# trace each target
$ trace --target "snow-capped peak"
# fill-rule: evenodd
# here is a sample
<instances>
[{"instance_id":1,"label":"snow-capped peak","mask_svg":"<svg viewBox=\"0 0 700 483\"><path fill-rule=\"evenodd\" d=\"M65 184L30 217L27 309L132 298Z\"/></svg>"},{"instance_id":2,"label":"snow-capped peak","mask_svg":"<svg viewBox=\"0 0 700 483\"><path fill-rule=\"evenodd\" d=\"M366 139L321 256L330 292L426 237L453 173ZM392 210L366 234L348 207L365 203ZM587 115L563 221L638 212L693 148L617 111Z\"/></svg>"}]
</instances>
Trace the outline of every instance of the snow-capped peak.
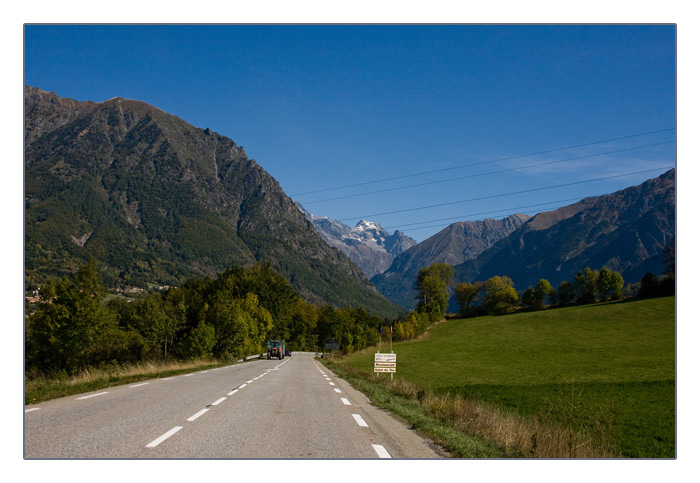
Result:
<instances>
[{"instance_id":1,"label":"snow-capped peak","mask_svg":"<svg viewBox=\"0 0 700 483\"><path fill-rule=\"evenodd\" d=\"M376 230L382 232L386 231L381 227L380 223L368 221L363 219L355 226L355 230L361 230L365 231L370 230Z\"/></svg>"}]
</instances>

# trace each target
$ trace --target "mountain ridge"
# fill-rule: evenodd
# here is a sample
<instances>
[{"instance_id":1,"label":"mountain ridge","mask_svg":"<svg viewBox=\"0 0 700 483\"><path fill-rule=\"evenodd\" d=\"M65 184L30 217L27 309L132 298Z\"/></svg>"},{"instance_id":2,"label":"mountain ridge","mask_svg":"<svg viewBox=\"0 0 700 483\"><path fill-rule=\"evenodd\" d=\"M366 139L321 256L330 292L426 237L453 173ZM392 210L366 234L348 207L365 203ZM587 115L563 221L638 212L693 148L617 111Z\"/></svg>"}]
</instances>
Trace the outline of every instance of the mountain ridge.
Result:
<instances>
[{"instance_id":1,"label":"mountain ridge","mask_svg":"<svg viewBox=\"0 0 700 483\"><path fill-rule=\"evenodd\" d=\"M368 279L385 271L396 257L408 249L416 245L416 241L397 230L392 234L385 230L379 223L363 220L357 223L355 227L351 227L337 220L333 220L328 217L323 217L312 214L298 204L308 220L312 222L318 232L328 244L342 251L361 269Z\"/></svg>"},{"instance_id":2,"label":"mountain ridge","mask_svg":"<svg viewBox=\"0 0 700 483\"><path fill-rule=\"evenodd\" d=\"M380 315L394 315L401 311L381 296L348 257L327 245L272 176L246 154L245 150L227 137L194 126L147 103L119 98L98 102L73 100L25 85L25 274L29 284L71 272L91 256L102 265L106 281L112 285L180 284L187 277L214 276L231 265L269 262L309 303L363 307Z\"/></svg>"},{"instance_id":3,"label":"mountain ridge","mask_svg":"<svg viewBox=\"0 0 700 483\"><path fill-rule=\"evenodd\" d=\"M372 283L390 300L406 308L413 307L415 294L414 286L417 274L421 268L437 263L458 264L475 257L501 239L505 237L531 217L524 214L515 214L499 220L492 219L458 222L452 224L398 256L387 270L371 279Z\"/></svg>"},{"instance_id":4,"label":"mountain ridge","mask_svg":"<svg viewBox=\"0 0 700 483\"><path fill-rule=\"evenodd\" d=\"M484 280L496 275L509 275L518 291L535 285L540 278L546 278L556 287L563 281L572 281L575 274L587 266L596 269L606 267L621 273L626 281L638 282L647 271L659 274L663 271L663 251L666 246L675 243L675 185L676 173L674 168L653 179L606 195L585 198L574 204L536 215L528 222L474 259L454 267L457 280L462 281Z\"/></svg>"}]
</instances>

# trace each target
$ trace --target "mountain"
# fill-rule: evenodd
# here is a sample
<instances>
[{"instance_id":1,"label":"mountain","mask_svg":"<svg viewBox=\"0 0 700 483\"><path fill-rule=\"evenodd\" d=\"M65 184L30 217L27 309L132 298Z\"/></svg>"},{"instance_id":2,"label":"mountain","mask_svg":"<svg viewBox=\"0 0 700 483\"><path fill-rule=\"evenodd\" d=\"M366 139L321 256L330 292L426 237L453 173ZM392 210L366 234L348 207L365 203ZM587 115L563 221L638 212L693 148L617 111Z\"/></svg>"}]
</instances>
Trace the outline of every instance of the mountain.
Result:
<instances>
[{"instance_id":1,"label":"mountain","mask_svg":"<svg viewBox=\"0 0 700 483\"><path fill-rule=\"evenodd\" d=\"M529 215L517 214L500 220L490 219L472 222L459 222L451 225L396 257L389 269L371 279L377 288L391 301L406 308L415 307L415 293L414 286L419 269L434 263L446 263L450 265L457 265L474 258L500 240L506 237L528 220Z\"/></svg>"},{"instance_id":2,"label":"mountain","mask_svg":"<svg viewBox=\"0 0 700 483\"><path fill-rule=\"evenodd\" d=\"M80 102L25 85L25 274L28 284L42 283L49 277L70 273L92 256L99 262L108 286L176 285L193 276L213 276L231 266L267 262L290 282L304 299L315 304L362 307L380 316L395 316L401 310L382 297L357 267L343 253L328 246L271 175L246 155L243 147L209 129L201 129L146 103L117 97L103 102Z\"/></svg>"},{"instance_id":3,"label":"mountain","mask_svg":"<svg viewBox=\"0 0 700 483\"><path fill-rule=\"evenodd\" d=\"M353 228L339 221L314 215L300 207L326 242L346 254L353 262L357 264L366 276L370 278L385 271L396 257L408 249L416 245L416 241L396 230L392 235L377 223L362 220Z\"/></svg>"},{"instance_id":4,"label":"mountain","mask_svg":"<svg viewBox=\"0 0 700 483\"><path fill-rule=\"evenodd\" d=\"M455 280L464 281L485 280L495 275L506 275L512 278L516 289L521 290L534 285L543 277L556 287L563 281L573 281L574 274L588 266L595 270L604 267L620 272L626 281L637 283L646 272L663 273L663 248L675 242L676 192L676 172L673 168L656 179L608 195L586 198L574 204L552 211L539 214L474 259L455 266Z\"/></svg>"}]
</instances>

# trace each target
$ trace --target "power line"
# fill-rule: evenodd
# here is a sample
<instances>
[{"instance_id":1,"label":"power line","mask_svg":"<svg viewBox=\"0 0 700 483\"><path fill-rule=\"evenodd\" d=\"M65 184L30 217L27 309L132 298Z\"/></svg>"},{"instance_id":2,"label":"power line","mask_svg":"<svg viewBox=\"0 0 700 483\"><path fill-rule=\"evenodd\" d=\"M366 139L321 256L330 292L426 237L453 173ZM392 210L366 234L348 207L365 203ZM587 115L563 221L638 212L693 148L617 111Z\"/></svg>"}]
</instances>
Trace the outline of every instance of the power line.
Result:
<instances>
[{"instance_id":1,"label":"power line","mask_svg":"<svg viewBox=\"0 0 700 483\"><path fill-rule=\"evenodd\" d=\"M531 156L546 154L564 150L589 146L654 134L675 130L676 127L652 131L592 142L529 153L487 161L473 163L446 168L439 169L392 177L333 187L316 190L293 194L289 196L294 197L355 187L402 179L436 173L460 169L468 167L481 165L510 160Z\"/></svg>"},{"instance_id":2,"label":"power line","mask_svg":"<svg viewBox=\"0 0 700 483\"><path fill-rule=\"evenodd\" d=\"M508 172L571 161L624 152L674 143L676 141L666 141L658 143L621 149L612 151L557 160L540 163L517 167L459 177L398 187L353 194L318 200L307 201L303 203L305 206L311 204L363 196L418 187L439 184L483 176Z\"/></svg>"},{"instance_id":3,"label":"power line","mask_svg":"<svg viewBox=\"0 0 700 483\"><path fill-rule=\"evenodd\" d=\"M576 185L611 179L656 171L663 169L672 169L674 166L668 167L660 167L652 169L598 178L550 186L494 195L486 196L464 200L450 202L411 208L386 212L350 217L338 220L343 221L353 220L358 218L363 219L371 217L408 212L463 203L507 196L534 192L563 187Z\"/></svg>"},{"instance_id":4,"label":"power line","mask_svg":"<svg viewBox=\"0 0 700 483\"><path fill-rule=\"evenodd\" d=\"M464 215L439 219L428 220L424 221L384 227L387 230L430 223L434 223L455 220L464 220L470 217L486 215L497 213L509 212L511 213L518 210L568 202L575 201L581 201L581 197L567 199L547 202L527 205L502 209ZM418 230L416 229L430 228L443 225L432 225L427 227L411 228L403 231Z\"/></svg>"}]
</instances>

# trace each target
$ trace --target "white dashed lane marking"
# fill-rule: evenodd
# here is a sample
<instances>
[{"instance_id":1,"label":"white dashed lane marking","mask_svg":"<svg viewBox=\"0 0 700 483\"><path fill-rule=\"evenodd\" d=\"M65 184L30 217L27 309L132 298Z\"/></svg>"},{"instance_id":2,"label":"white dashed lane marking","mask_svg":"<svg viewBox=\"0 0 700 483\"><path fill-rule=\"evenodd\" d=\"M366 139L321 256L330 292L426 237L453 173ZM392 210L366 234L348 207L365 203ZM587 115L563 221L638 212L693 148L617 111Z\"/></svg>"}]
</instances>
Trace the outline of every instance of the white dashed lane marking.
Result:
<instances>
[{"instance_id":1,"label":"white dashed lane marking","mask_svg":"<svg viewBox=\"0 0 700 483\"><path fill-rule=\"evenodd\" d=\"M186 420L191 422L195 420L202 415L209 411L209 409L207 408L205 408L203 409Z\"/></svg>"},{"instance_id":2,"label":"white dashed lane marking","mask_svg":"<svg viewBox=\"0 0 700 483\"><path fill-rule=\"evenodd\" d=\"M372 446L380 458L391 458L391 457L387 450L381 445L376 444L372 444Z\"/></svg>"},{"instance_id":3,"label":"white dashed lane marking","mask_svg":"<svg viewBox=\"0 0 700 483\"><path fill-rule=\"evenodd\" d=\"M149 384L148 382L144 382L146 383L142 383L129 386L131 388L133 388L143 386Z\"/></svg>"},{"instance_id":4,"label":"white dashed lane marking","mask_svg":"<svg viewBox=\"0 0 700 483\"><path fill-rule=\"evenodd\" d=\"M26 408L25 413L39 410L41 408L29 408L31 409L27 409Z\"/></svg>"},{"instance_id":5,"label":"white dashed lane marking","mask_svg":"<svg viewBox=\"0 0 700 483\"><path fill-rule=\"evenodd\" d=\"M152 448L157 446L164 441L176 433L184 427L181 426L176 426L158 438L146 445L146 447Z\"/></svg>"},{"instance_id":6,"label":"white dashed lane marking","mask_svg":"<svg viewBox=\"0 0 700 483\"><path fill-rule=\"evenodd\" d=\"M221 397L216 401L211 404L212 406L216 406L218 405L227 399L226 397Z\"/></svg>"},{"instance_id":7,"label":"white dashed lane marking","mask_svg":"<svg viewBox=\"0 0 700 483\"><path fill-rule=\"evenodd\" d=\"M364 420L359 414L352 414L352 416L360 427L368 427L368 425Z\"/></svg>"},{"instance_id":8,"label":"white dashed lane marking","mask_svg":"<svg viewBox=\"0 0 700 483\"><path fill-rule=\"evenodd\" d=\"M337 388L334 388L334 391L338 393L341 393L341 390Z\"/></svg>"},{"instance_id":9,"label":"white dashed lane marking","mask_svg":"<svg viewBox=\"0 0 700 483\"><path fill-rule=\"evenodd\" d=\"M81 397L76 398L76 399L81 400L99 396L104 395L109 393L107 392L101 392L103 393L99 393Z\"/></svg>"},{"instance_id":10,"label":"white dashed lane marking","mask_svg":"<svg viewBox=\"0 0 700 483\"><path fill-rule=\"evenodd\" d=\"M347 406L351 405L351 404L347 398L341 398L341 402L342 401L344 405L349 405Z\"/></svg>"}]
</instances>

